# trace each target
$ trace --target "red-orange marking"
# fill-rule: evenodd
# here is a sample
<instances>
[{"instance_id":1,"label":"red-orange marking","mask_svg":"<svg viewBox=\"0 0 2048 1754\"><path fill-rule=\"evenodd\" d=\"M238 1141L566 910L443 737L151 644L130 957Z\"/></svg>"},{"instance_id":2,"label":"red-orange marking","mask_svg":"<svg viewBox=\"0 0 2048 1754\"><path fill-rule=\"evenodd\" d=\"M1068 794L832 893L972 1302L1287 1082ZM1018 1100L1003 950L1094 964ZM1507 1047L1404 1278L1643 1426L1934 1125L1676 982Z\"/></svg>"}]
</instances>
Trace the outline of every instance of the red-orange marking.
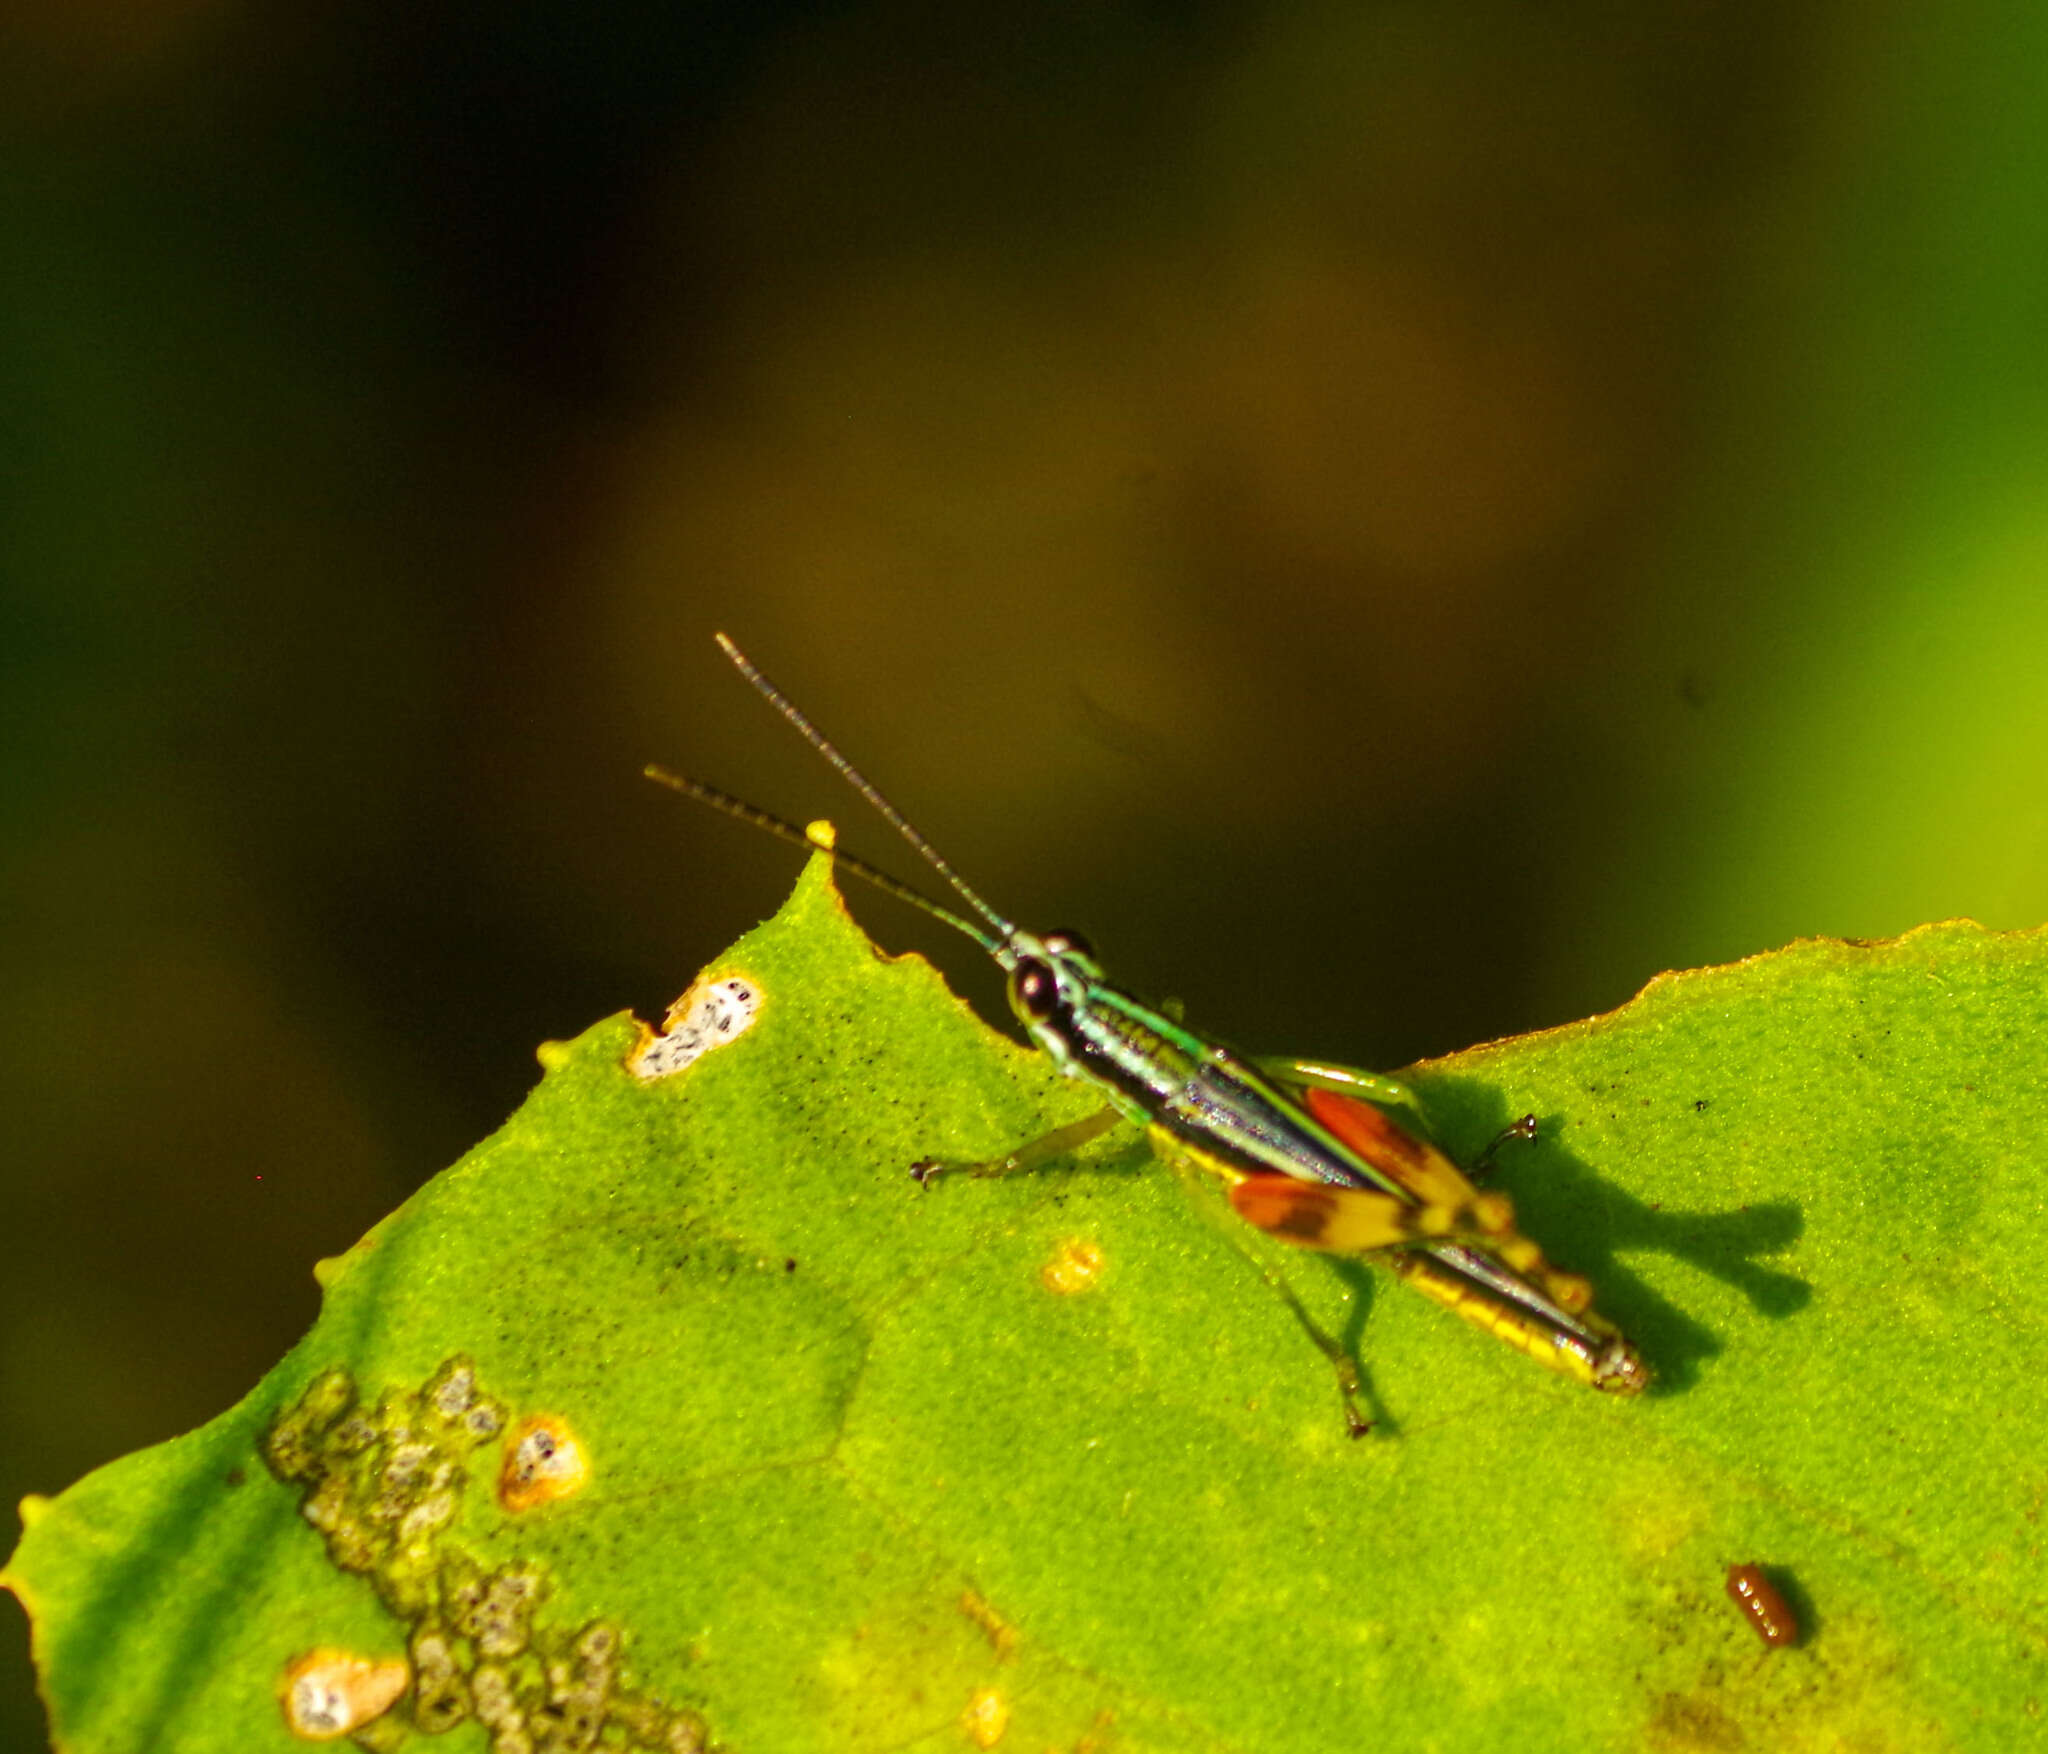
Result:
<instances>
[{"instance_id":1,"label":"red-orange marking","mask_svg":"<svg viewBox=\"0 0 2048 1754\"><path fill-rule=\"evenodd\" d=\"M1427 1166L1427 1148L1370 1103L1311 1086L1304 1092L1307 1106L1318 1121L1367 1161L1377 1166L1389 1160L1412 1171Z\"/></svg>"},{"instance_id":2,"label":"red-orange marking","mask_svg":"<svg viewBox=\"0 0 2048 1754\"><path fill-rule=\"evenodd\" d=\"M1336 1201L1327 1190L1283 1174L1249 1176L1230 1185L1229 1196L1234 1212L1254 1227L1276 1235L1299 1238L1311 1244L1322 1236L1335 1214Z\"/></svg>"}]
</instances>

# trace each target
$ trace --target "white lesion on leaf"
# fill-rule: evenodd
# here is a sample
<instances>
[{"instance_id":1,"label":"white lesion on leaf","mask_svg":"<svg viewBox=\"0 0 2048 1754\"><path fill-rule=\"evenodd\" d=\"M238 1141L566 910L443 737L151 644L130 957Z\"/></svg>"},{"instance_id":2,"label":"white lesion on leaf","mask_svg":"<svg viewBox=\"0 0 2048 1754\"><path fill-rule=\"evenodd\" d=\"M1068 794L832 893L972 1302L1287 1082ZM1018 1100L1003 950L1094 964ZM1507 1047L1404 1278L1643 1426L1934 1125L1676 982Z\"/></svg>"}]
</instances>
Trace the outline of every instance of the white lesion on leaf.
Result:
<instances>
[{"instance_id":1,"label":"white lesion on leaf","mask_svg":"<svg viewBox=\"0 0 2048 1754\"><path fill-rule=\"evenodd\" d=\"M572 1619L546 1612L552 1586L549 1568L493 1542L485 1559L457 1538L480 1449L503 1442L495 1494L498 1511L522 1511L572 1495L591 1478L588 1448L557 1412L514 1419L504 1402L484 1392L473 1358L451 1355L416 1389L393 1388L367 1401L350 1371L338 1365L318 1373L265 1430L260 1451L277 1480L301 1494L301 1513L340 1570L363 1577L405 1629L406 1658L373 1659L325 1646L291 1660L279 1685L280 1707L293 1734L309 1740L352 1738L370 1754L396 1754L412 1735L439 1736L472 1719L485 1728L491 1754L604 1749L623 1754L700 1754L711 1745L704 1717L692 1708L664 1704L626 1672L626 1631L613 1621Z\"/></svg>"},{"instance_id":2,"label":"white lesion on leaf","mask_svg":"<svg viewBox=\"0 0 2048 1754\"><path fill-rule=\"evenodd\" d=\"M287 1667L280 1700L291 1733L305 1740L334 1740L351 1734L382 1715L403 1696L412 1679L410 1665L402 1658L377 1660L332 1647L322 1647L301 1655Z\"/></svg>"},{"instance_id":3,"label":"white lesion on leaf","mask_svg":"<svg viewBox=\"0 0 2048 1754\"><path fill-rule=\"evenodd\" d=\"M559 1414L543 1413L526 1418L508 1437L497 1487L498 1500L502 1509L514 1514L575 1495L587 1483L591 1472L587 1450L566 1421Z\"/></svg>"},{"instance_id":4,"label":"white lesion on leaf","mask_svg":"<svg viewBox=\"0 0 2048 1754\"><path fill-rule=\"evenodd\" d=\"M730 973L714 978L702 978L670 1007L659 1033L642 1026L640 1039L627 1057L628 1068L641 1080L651 1080L677 1073L709 1052L728 1045L754 1025L762 1003L761 983L743 974Z\"/></svg>"}]
</instances>

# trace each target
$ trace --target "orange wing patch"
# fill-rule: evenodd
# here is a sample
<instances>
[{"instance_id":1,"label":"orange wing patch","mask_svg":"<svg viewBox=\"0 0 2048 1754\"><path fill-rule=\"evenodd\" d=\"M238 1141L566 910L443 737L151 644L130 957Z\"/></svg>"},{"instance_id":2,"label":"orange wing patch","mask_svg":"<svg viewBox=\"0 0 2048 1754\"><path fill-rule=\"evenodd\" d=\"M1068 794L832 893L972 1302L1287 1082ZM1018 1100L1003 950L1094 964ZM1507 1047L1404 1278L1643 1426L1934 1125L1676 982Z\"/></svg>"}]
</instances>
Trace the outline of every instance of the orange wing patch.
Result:
<instances>
[{"instance_id":1,"label":"orange wing patch","mask_svg":"<svg viewBox=\"0 0 2048 1754\"><path fill-rule=\"evenodd\" d=\"M1313 1117L1375 1169L1414 1195L1421 1203L1455 1207L1471 1202L1477 1193L1472 1183L1446 1155L1427 1142L1409 1134L1374 1104L1327 1089L1308 1087L1303 1098Z\"/></svg>"}]
</instances>

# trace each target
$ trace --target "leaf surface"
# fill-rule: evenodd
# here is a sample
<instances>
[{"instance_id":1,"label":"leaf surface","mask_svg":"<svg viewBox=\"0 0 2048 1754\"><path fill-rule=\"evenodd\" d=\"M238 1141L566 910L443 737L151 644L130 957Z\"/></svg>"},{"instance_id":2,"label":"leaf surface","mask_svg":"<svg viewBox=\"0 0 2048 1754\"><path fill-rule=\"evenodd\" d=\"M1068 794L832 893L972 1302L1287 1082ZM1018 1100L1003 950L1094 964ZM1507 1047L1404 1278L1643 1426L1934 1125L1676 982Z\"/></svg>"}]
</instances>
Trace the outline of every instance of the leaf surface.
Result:
<instances>
[{"instance_id":1,"label":"leaf surface","mask_svg":"<svg viewBox=\"0 0 2048 1754\"><path fill-rule=\"evenodd\" d=\"M243 1402L198 1432L106 1466L52 1502L34 1501L4 1580L30 1607L45 1695L66 1754L288 1749L287 1673L304 1661L412 1662L412 1691L356 1730L371 1748L723 1747L739 1754L912 1748L1062 1750L2010 1748L2039 1740L2048 1692L2048 1422L2039 1265L2048 1246L2048 939L1949 923L1880 946L1823 942L1658 981L1616 1014L1416 1068L1438 1136L1464 1162L1524 1109L1544 1125L1499 1165L1526 1229L1642 1347L1659 1381L1636 1403L1575 1389L1358 1263L1289 1258L1303 1303L1358 1351L1379 1424L1349 1442L1329 1374L1285 1308L1128 1129L1037 1175L914 1185L912 1159L995 1155L1095 1104L975 1020L922 961L874 953L815 860L788 905L705 973L759 997L752 1027L654 1080L628 1069L642 1032L623 1015L542 1052L547 1075L508 1124L330 1264L316 1327ZM1803 1619L1802 1646L1768 1653L1722 1595L1728 1565L1760 1561Z\"/></svg>"}]
</instances>

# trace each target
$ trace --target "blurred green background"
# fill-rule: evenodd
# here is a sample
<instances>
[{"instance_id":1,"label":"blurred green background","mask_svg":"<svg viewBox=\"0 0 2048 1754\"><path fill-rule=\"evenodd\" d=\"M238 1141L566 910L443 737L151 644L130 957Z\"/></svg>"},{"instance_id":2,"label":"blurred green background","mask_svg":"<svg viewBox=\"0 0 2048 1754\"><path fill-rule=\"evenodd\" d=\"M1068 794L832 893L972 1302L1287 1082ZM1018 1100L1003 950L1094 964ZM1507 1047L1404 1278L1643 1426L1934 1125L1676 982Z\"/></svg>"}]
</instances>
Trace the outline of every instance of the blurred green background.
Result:
<instances>
[{"instance_id":1,"label":"blurred green background","mask_svg":"<svg viewBox=\"0 0 2048 1754\"><path fill-rule=\"evenodd\" d=\"M0 21L0 609L5 1158L0 1161L0 1503L202 1422L249 1388L314 1314L311 1269L506 1116L536 1076L532 1047L627 1005L651 1014L787 890L796 857L637 779L658 758L801 818L831 812L855 848L911 865L718 659L710 631L731 630L1000 904L1028 923L1084 926L1122 978L1246 1045L1390 1065L1615 1006L1658 971L1956 915L2017 927L2048 919L2048 19L2040 7L1205 5L243 5L234 0L17 0ZM998 991L971 951L885 901L854 900L884 943L931 950L984 1006ZM38 1743L21 1617L0 1608L0 1747Z\"/></svg>"}]
</instances>

